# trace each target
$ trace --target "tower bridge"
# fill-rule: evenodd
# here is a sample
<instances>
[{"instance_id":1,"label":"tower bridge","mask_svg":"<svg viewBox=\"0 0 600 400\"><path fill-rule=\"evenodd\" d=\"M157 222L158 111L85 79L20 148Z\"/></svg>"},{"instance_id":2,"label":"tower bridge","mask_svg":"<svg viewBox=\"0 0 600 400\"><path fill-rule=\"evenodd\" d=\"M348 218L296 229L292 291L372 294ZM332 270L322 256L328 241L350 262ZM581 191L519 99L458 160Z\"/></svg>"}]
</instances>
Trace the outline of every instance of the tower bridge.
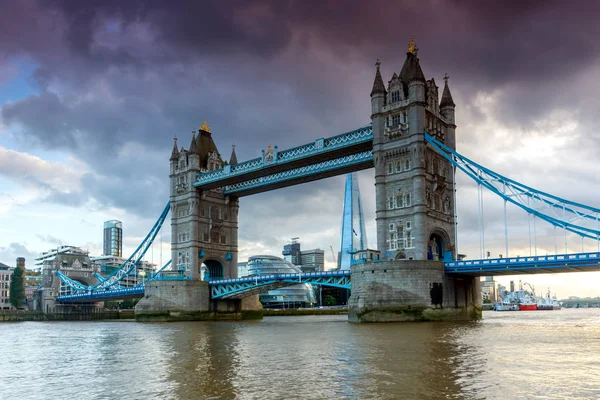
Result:
<instances>
[{"instance_id":1,"label":"tower bridge","mask_svg":"<svg viewBox=\"0 0 600 400\"><path fill-rule=\"evenodd\" d=\"M533 257L509 257L508 248L504 259L458 260L457 244L455 171L461 171L477 182L479 190L486 189L537 218L581 237L600 239L600 229L585 224L599 221L600 209L565 200L525 186L491 171L456 152L455 106L446 75L441 97L435 79L425 79L415 45L411 42L403 66L385 85L377 61L371 97L371 124L342 134L324 138L287 150L268 146L258 158L239 163L234 149L226 161L217 148L206 120L194 134L188 149L179 146L176 138L170 158L170 201L161 218L171 215L171 270L153 277L130 295L143 296L136 308L137 318L145 320L202 319L208 315L237 318L254 315L261 308L256 293L300 282L351 288L348 320L357 322L413 320L477 319L481 317L479 276L493 274L541 273L600 270L600 252ZM354 262L350 270L310 274L283 274L263 277L237 278L238 248L238 218L240 197L373 167L375 181L378 260ZM57 298L60 303L83 302L115 295L121 274L93 287L74 287L74 294Z\"/></svg>"}]
</instances>

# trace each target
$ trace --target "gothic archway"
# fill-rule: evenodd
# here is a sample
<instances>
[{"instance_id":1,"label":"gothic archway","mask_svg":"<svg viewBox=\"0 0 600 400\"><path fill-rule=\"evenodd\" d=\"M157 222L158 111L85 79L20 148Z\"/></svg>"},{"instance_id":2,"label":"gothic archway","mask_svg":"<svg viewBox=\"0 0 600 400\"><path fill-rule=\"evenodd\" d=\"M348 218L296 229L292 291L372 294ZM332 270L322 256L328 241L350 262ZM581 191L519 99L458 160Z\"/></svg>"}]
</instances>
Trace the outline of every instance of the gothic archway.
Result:
<instances>
[{"instance_id":1,"label":"gothic archway","mask_svg":"<svg viewBox=\"0 0 600 400\"><path fill-rule=\"evenodd\" d=\"M406 258L406 257L405 253L401 252L398 252L395 257L395 260L405 260Z\"/></svg>"},{"instance_id":2,"label":"gothic archway","mask_svg":"<svg viewBox=\"0 0 600 400\"><path fill-rule=\"evenodd\" d=\"M203 262L202 266L205 271L204 274L204 280L210 280L223 279L224 275L224 269L220 261L210 259L212 260L207 260Z\"/></svg>"},{"instance_id":3,"label":"gothic archway","mask_svg":"<svg viewBox=\"0 0 600 400\"><path fill-rule=\"evenodd\" d=\"M444 259L444 253L449 250L450 244L450 239L447 233L440 229L434 229L429 237L427 257L428 260L441 261Z\"/></svg>"}]
</instances>

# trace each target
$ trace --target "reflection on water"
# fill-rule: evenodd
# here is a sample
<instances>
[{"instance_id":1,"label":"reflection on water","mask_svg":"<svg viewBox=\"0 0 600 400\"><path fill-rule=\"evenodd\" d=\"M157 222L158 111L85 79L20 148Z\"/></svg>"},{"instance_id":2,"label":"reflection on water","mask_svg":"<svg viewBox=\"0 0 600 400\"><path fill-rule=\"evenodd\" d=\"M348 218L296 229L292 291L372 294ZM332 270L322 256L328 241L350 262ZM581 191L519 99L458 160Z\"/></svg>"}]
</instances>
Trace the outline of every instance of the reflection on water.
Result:
<instances>
[{"instance_id":1,"label":"reflection on water","mask_svg":"<svg viewBox=\"0 0 600 400\"><path fill-rule=\"evenodd\" d=\"M600 398L600 310L589 309L528 313L484 313L484 321L469 323L419 323L358 325L346 323L346 316L273 317L251 322L213 322L154 324L122 322L35 322L0 324L3 349L0 359L0 398L121 399L198 399L321 399L344 398L409 399L441 399Z\"/></svg>"}]
</instances>

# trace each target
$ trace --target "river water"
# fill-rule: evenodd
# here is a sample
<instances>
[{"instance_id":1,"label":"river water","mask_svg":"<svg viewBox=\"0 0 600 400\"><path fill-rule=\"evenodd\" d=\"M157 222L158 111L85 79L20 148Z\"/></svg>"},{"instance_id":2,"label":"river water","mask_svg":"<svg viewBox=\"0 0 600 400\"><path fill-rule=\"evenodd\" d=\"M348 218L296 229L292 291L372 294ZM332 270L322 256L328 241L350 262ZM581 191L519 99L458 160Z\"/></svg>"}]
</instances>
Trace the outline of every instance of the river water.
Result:
<instances>
[{"instance_id":1,"label":"river water","mask_svg":"<svg viewBox=\"0 0 600 400\"><path fill-rule=\"evenodd\" d=\"M335 399L339 398L410 399L600 399L600 309L568 309L559 311L519 312L484 312L484 321L468 323L435 323L349 324L344 316L268 317L259 322L138 323L121 321L108 322L28 322L0 324L0 399Z\"/></svg>"}]
</instances>

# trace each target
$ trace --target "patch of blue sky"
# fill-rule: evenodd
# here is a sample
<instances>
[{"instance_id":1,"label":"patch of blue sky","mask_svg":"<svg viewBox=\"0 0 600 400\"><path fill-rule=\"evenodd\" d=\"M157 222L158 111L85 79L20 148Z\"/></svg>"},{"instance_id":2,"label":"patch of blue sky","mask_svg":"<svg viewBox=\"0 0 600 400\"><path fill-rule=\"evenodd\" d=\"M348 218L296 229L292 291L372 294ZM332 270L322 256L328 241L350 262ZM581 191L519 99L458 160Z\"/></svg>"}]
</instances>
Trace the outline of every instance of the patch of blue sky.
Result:
<instances>
[{"instance_id":1,"label":"patch of blue sky","mask_svg":"<svg viewBox=\"0 0 600 400\"><path fill-rule=\"evenodd\" d=\"M35 64L22 61L12 63L17 67L17 71L16 75L4 82L0 82L0 105L8 101L15 102L32 94L39 93L39 89L34 82L33 74L37 67Z\"/></svg>"}]
</instances>

